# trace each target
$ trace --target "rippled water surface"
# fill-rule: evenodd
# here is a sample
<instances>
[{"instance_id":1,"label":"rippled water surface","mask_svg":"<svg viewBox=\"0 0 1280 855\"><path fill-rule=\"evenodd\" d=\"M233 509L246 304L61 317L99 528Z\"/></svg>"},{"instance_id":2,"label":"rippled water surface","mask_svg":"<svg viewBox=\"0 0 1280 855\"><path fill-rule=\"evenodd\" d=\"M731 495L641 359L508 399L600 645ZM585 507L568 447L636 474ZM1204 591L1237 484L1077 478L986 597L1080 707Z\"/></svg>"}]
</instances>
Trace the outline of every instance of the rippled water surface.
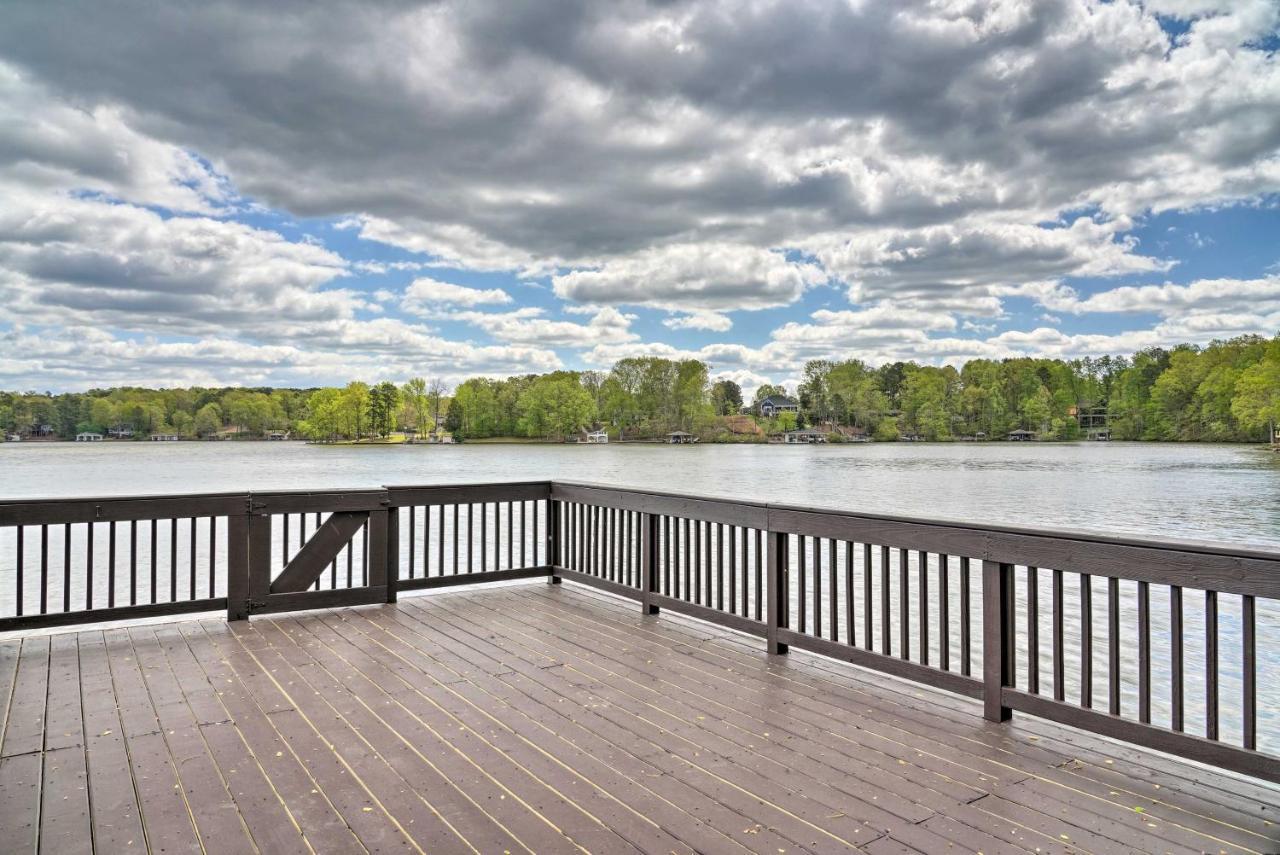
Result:
<instances>
[{"instance_id":1,"label":"rippled water surface","mask_svg":"<svg viewBox=\"0 0 1280 855\"><path fill-rule=\"evenodd\" d=\"M1165 536L1280 547L1280 456L1258 446L1102 443L1086 444L881 444L798 447L743 445L672 446L628 444L597 446L471 444L454 446L324 447L296 443L225 443L0 444L0 498L341 487L559 478L891 514Z\"/></svg>"}]
</instances>

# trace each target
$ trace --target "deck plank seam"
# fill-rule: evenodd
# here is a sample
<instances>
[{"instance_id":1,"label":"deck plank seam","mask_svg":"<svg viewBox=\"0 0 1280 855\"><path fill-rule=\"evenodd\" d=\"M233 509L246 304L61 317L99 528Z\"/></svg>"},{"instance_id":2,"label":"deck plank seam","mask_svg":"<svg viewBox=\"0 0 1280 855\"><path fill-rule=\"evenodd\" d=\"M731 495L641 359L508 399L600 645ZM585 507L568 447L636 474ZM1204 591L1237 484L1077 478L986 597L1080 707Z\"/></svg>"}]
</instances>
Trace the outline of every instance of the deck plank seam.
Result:
<instances>
[{"instance_id":1,"label":"deck plank seam","mask_svg":"<svg viewBox=\"0 0 1280 855\"><path fill-rule=\"evenodd\" d=\"M699 744L692 741L687 738L667 729L657 722L635 713L630 714L646 724L651 728L655 728L670 736L675 737L689 743L691 750L698 754ZM719 780L734 788L742 790L743 788L739 787L736 782L730 781L712 770L700 766L677 754L673 755L678 761L686 764L697 771L716 777ZM852 841L839 837L828 830L815 825L803 817L785 808L783 808L775 803L775 807L785 811L798 820L817 828L820 832L832 836L835 840L840 840L850 846L855 846L861 844L856 844ZM838 811L839 807L835 805L826 805L819 802L814 803L818 805L822 805L822 810L811 808L814 814L820 814L829 809ZM768 801L764 797L749 790L743 790L751 796L764 801ZM799 797L804 801L804 797L797 791L789 791L792 795ZM720 755L727 760L732 760L725 755ZM865 830L865 825L861 827Z\"/></svg>"},{"instance_id":2,"label":"deck plank seam","mask_svg":"<svg viewBox=\"0 0 1280 855\"><path fill-rule=\"evenodd\" d=\"M502 703L507 706L510 706L510 704L501 698L486 692L486 694L490 694L491 697L495 697L496 698ZM656 753L661 752L664 750L659 746L655 746L655 751L652 753ZM386 647L382 643L374 639L374 643L380 644L380 646ZM556 710L552 707L548 707L552 712L556 712L558 715L558 711ZM638 755L634 755L639 759L644 760L644 757ZM380 627L383 631L387 631L385 626ZM659 793L654 793L656 796L661 797ZM412 645L408 645L415 648L413 649L419 649ZM407 645L407 642L403 642L401 643L406 643ZM661 774L667 774L665 772ZM746 819L745 816L744 819ZM444 666L447 667L449 666ZM626 749L621 749L624 750Z\"/></svg>"},{"instance_id":3,"label":"deck plank seam","mask_svg":"<svg viewBox=\"0 0 1280 855\"><path fill-rule=\"evenodd\" d=\"M333 754L346 771L384 815L389 820L412 847L421 853L425 852L397 819L374 793L363 779L303 710L299 709L291 694L278 680L273 672L265 666L257 656L254 650L244 646L236 632L230 632L231 640L240 647L242 652L253 660L262 674L290 704L290 709L280 709L273 711L279 713L290 712L300 717L318 738ZM230 663L234 671L235 665Z\"/></svg>"},{"instance_id":4,"label":"deck plank seam","mask_svg":"<svg viewBox=\"0 0 1280 855\"><path fill-rule=\"evenodd\" d=\"M1221 823L1221 821L1216 819L1217 818L1209 817L1205 817L1205 818L1215 822ZM1200 834L1204 834L1204 832L1194 832ZM1206 835L1204 836L1208 836L1210 835ZM1213 839L1212 836L1211 839Z\"/></svg>"},{"instance_id":5,"label":"deck plank seam","mask_svg":"<svg viewBox=\"0 0 1280 855\"><path fill-rule=\"evenodd\" d=\"M481 734L473 728L457 719L453 714L448 711L441 708L441 712L453 718L469 730L477 735L478 737L487 742L482 734ZM474 708L482 715L492 720L498 727L505 727L501 721L495 718L482 709L477 707ZM575 805L575 807L591 818L603 828L607 828L609 827L599 820L599 818L591 814L580 806ZM554 787L552 787L547 783L542 781L537 776L533 774L531 770L526 770L527 773L550 791L553 792L557 792ZM582 776L574 770L569 769L570 773L581 778L585 782L594 787L595 785L583 776ZM447 691L453 692L453 690L443 684L437 683L439 685ZM519 766L521 765L513 758L508 758L514 763ZM530 746L536 750L540 750L537 746L530 743ZM500 749L495 749L504 755L508 753ZM460 700L469 703L465 698L458 696ZM625 808L627 807L625 804L619 801L618 803ZM428 699L426 699L430 702L435 703ZM335 651L335 655L339 655ZM523 739L523 738L524 737L517 737ZM332 653L332 648L330 648L330 649ZM647 818L641 817L643 819ZM562 833L564 833L562 829Z\"/></svg>"},{"instance_id":6,"label":"deck plank seam","mask_svg":"<svg viewBox=\"0 0 1280 855\"><path fill-rule=\"evenodd\" d=\"M483 813L499 827L504 829L504 831L508 831L509 835L511 835L512 839L519 843L527 849L527 847L524 842L522 842L518 836L511 832L501 823L486 811L477 803L464 791L453 782L450 784L466 799L477 806L481 811ZM369 707L369 705L365 704L364 701L356 696L356 700L368 710L369 710L370 714L374 716L380 722L384 724L384 727L388 727L388 731L399 737L400 737L403 741L403 736L396 732L396 728L394 728L380 715L373 709ZM435 730L435 728L431 727L430 724L423 721L414 713L410 710L406 709L406 713L412 715L421 725L421 726L434 733L434 734L440 741L444 741L446 745L448 743L447 737ZM333 676L334 680L338 680L340 683L340 678L335 675L333 675L332 670L325 666L323 662L316 658L317 667L323 668L327 671ZM445 781L448 781L448 776L444 776L443 772L439 772L437 768L436 770ZM420 750L419 753L425 761L430 764L430 760L425 758L425 755L421 755ZM410 745L411 749L416 751L416 747L409 744L406 739L406 745ZM273 622L277 625L282 618L276 618ZM290 632L285 632L284 636L291 637L293 635L288 633ZM338 655L339 658L343 658L341 656L334 651L334 655ZM348 667L355 668L356 667L348 663ZM291 622L298 623L298 622L291 618ZM391 698L389 694L388 697L394 701L397 699ZM431 764L431 768L435 769L434 764ZM298 641L294 640L294 645ZM321 641L321 645L324 645L323 641ZM467 840L464 836L462 840ZM325 645L327 649L329 645ZM313 658L315 654L311 654ZM358 668L356 670L358 674ZM388 694L385 691L384 694ZM333 648L328 648L331 650ZM479 769L479 767L476 768Z\"/></svg>"}]
</instances>

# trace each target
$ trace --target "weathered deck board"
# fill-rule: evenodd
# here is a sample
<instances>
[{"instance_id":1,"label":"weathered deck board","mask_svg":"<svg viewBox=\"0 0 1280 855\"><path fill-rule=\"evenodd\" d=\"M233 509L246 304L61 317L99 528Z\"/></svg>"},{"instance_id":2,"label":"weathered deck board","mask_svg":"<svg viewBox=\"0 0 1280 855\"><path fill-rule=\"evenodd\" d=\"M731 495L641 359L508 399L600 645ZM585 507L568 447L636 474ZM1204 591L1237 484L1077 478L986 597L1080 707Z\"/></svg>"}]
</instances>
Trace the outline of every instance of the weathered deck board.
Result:
<instances>
[{"instance_id":1,"label":"weathered deck board","mask_svg":"<svg viewBox=\"0 0 1280 855\"><path fill-rule=\"evenodd\" d=\"M324 852L868 852L1266 852L1280 849L1280 790L1028 718L997 726L982 720L978 703L798 652L770 660L753 640L678 616L642 617L631 604L582 587L534 585L401 598L399 605L300 613L237 624L207 621L28 636L0 641L0 815L5 851Z\"/></svg>"}]
</instances>

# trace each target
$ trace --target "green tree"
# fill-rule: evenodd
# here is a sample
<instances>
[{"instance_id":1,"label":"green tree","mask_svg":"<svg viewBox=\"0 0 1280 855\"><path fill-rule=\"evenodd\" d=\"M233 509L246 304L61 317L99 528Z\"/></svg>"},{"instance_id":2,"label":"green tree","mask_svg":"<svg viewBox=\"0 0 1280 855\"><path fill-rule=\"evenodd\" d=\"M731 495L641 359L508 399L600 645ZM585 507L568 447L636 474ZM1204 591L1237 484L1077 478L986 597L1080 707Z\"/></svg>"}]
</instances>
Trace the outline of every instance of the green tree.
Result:
<instances>
[{"instance_id":1,"label":"green tree","mask_svg":"<svg viewBox=\"0 0 1280 855\"><path fill-rule=\"evenodd\" d=\"M199 409L195 415L193 427L196 434L200 436L207 436L216 434L223 427L223 418L221 410L216 403L208 403Z\"/></svg>"},{"instance_id":2,"label":"green tree","mask_svg":"<svg viewBox=\"0 0 1280 855\"><path fill-rule=\"evenodd\" d=\"M581 382L577 374L570 372L555 372L537 378L522 393L518 404L522 413L520 424L524 435L539 437L565 437L591 424L595 418L596 409L594 396Z\"/></svg>"},{"instance_id":3,"label":"green tree","mask_svg":"<svg viewBox=\"0 0 1280 855\"><path fill-rule=\"evenodd\" d=\"M711 388L711 401L716 415L733 415L738 414L742 407L743 400L741 387L731 379L723 379L716 382Z\"/></svg>"},{"instance_id":4,"label":"green tree","mask_svg":"<svg viewBox=\"0 0 1280 855\"><path fill-rule=\"evenodd\" d=\"M1280 425L1280 336L1266 346L1265 354L1258 362L1242 371L1235 385L1235 392L1231 407L1232 414L1246 432L1253 434L1265 427Z\"/></svg>"}]
</instances>

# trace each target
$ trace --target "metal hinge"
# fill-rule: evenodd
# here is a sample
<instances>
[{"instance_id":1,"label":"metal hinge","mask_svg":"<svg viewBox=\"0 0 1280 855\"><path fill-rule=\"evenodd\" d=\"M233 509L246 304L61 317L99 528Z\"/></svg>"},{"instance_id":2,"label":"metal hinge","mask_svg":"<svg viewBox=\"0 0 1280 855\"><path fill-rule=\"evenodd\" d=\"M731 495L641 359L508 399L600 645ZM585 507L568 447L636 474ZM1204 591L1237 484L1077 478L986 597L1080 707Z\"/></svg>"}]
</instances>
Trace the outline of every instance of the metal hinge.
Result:
<instances>
[{"instance_id":1,"label":"metal hinge","mask_svg":"<svg viewBox=\"0 0 1280 855\"><path fill-rule=\"evenodd\" d=\"M246 510L248 514L266 507L268 503L262 502L256 502L250 498L246 500Z\"/></svg>"},{"instance_id":2,"label":"metal hinge","mask_svg":"<svg viewBox=\"0 0 1280 855\"><path fill-rule=\"evenodd\" d=\"M267 602L251 599L246 600L246 607L249 612L257 608L262 608L267 606Z\"/></svg>"}]
</instances>

